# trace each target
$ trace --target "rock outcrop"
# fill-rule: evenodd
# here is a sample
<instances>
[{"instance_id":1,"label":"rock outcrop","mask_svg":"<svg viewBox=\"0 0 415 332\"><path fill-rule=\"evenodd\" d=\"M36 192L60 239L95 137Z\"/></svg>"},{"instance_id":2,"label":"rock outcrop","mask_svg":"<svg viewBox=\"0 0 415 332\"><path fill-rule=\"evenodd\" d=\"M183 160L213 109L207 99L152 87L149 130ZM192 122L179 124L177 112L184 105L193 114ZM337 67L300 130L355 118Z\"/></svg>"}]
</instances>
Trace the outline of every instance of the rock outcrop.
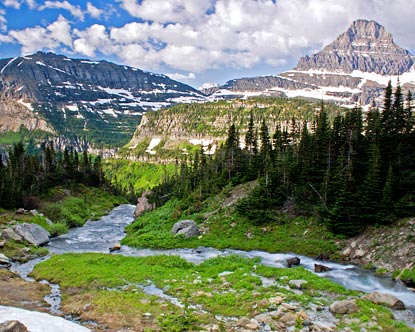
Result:
<instances>
[{"instance_id":1,"label":"rock outcrop","mask_svg":"<svg viewBox=\"0 0 415 332\"><path fill-rule=\"evenodd\" d=\"M36 224L24 223L22 224L18 224L13 228L16 233L29 243L38 246L48 243L50 235L48 231L47 231L42 227Z\"/></svg>"},{"instance_id":2,"label":"rock outcrop","mask_svg":"<svg viewBox=\"0 0 415 332\"><path fill-rule=\"evenodd\" d=\"M141 196L141 197L137 199L137 203L136 208L134 212L134 217L138 217L142 214L147 211L150 211L155 209L155 204L153 203L149 203L147 196L152 193L150 192L152 191L144 191Z\"/></svg>"},{"instance_id":3,"label":"rock outcrop","mask_svg":"<svg viewBox=\"0 0 415 332\"><path fill-rule=\"evenodd\" d=\"M186 238L188 238L195 237L199 235L199 230L197 224L192 220L182 220L180 221L175 223L172 229L172 234L177 235L182 235Z\"/></svg>"},{"instance_id":4,"label":"rock outcrop","mask_svg":"<svg viewBox=\"0 0 415 332\"><path fill-rule=\"evenodd\" d=\"M398 75L409 71L415 62L415 58L408 52L394 43L392 35L381 25L374 21L360 20L356 20L351 26L334 41L325 47L322 51L310 56L302 57L294 70L303 71L308 71L312 69L319 70L323 68L328 71L335 72L350 73L355 70L383 75Z\"/></svg>"},{"instance_id":5,"label":"rock outcrop","mask_svg":"<svg viewBox=\"0 0 415 332\"><path fill-rule=\"evenodd\" d=\"M5 268L9 268L11 265L11 263L8 257L1 253L0 254L0 269L1 267Z\"/></svg>"},{"instance_id":6,"label":"rock outcrop","mask_svg":"<svg viewBox=\"0 0 415 332\"><path fill-rule=\"evenodd\" d=\"M382 93L387 81L391 78L405 77L403 84L405 89L415 89L415 76L413 72L415 57L406 50L394 43L392 35L381 25L375 21L361 20L356 20L348 29L318 53L301 58L294 69L275 76L265 76L236 79L229 81L213 94L219 98L226 90L229 94L240 95L256 94L263 95L276 95L281 94L291 97L296 96L319 99L331 100L339 104L352 107L358 103L362 105L370 105L373 100L381 102Z\"/></svg>"}]
</instances>

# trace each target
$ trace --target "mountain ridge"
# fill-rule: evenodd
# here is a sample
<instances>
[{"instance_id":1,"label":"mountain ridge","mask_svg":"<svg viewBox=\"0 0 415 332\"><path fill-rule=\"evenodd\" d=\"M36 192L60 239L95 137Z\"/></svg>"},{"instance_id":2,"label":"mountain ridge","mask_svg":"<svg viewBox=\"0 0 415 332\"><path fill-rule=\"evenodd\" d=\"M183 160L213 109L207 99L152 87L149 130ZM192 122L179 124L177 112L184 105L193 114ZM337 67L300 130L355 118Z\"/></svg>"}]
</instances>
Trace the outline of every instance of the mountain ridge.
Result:
<instances>
[{"instance_id":1,"label":"mountain ridge","mask_svg":"<svg viewBox=\"0 0 415 332\"><path fill-rule=\"evenodd\" d=\"M199 101L204 99L204 94L185 84L173 80L164 75L146 72L136 68L116 64L106 61L93 61L85 59L72 59L65 56L51 53L39 52L31 55L0 60L0 116L3 121L0 131L17 130L22 125L31 130L38 128L55 135L78 136L90 136L92 140L107 143L111 143L120 140L124 143L129 139L142 114L149 110L154 110L180 102ZM107 137L112 130L119 137L114 141ZM31 121L38 125L30 125Z\"/></svg>"},{"instance_id":2,"label":"mountain ridge","mask_svg":"<svg viewBox=\"0 0 415 332\"><path fill-rule=\"evenodd\" d=\"M349 107L353 107L357 104L364 106L369 106L374 102L380 105L383 90L390 79L396 85L398 78L404 90L415 90L415 56L408 51L395 44L392 35L381 25L374 21L360 19L353 22L349 28L331 43L324 47L322 51L302 57L293 69L276 75L262 76L234 79L227 82L215 91L213 95L243 96L264 95L284 95L288 97L301 97L328 100Z\"/></svg>"}]
</instances>

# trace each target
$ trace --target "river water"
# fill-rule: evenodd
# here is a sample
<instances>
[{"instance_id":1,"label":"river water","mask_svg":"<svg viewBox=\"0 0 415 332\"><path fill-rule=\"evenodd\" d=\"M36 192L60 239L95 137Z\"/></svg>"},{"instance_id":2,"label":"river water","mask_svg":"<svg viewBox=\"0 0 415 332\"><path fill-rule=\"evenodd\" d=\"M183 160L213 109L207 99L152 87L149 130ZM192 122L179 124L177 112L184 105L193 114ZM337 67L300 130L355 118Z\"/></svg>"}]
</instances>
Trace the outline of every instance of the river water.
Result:
<instances>
[{"instance_id":1,"label":"river water","mask_svg":"<svg viewBox=\"0 0 415 332\"><path fill-rule=\"evenodd\" d=\"M110 214L97 221L89 221L82 227L71 229L68 233L51 240L47 247L51 254L92 252L108 253L110 248L124 237L124 228L133 221L134 205L121 205L112 210ZM330 262L325 262L321 264L332 268L329 272L317 274L320 276L328 278L350 289L368 292L376 291L393 294L404 302L407 307L415 308L415 294L401 284L387 277L379 277L370 272L353 265L347 265ZM309 257L293 254L269 253L261 251L219 250L212 248L202 247L194 249L175 249L165 250L137 249L122 245L122 250L112 253L130 256L145 256L162 254L177 255L193 263L199 263L209 258L224 255L237 254L248 258L260 257L263 264L275 267L285 267L285 259L295 256L301 258L301 265L310 271L314 271L314 263L321 263ZM49 257L42 257L21 265L17 265L13 267L21 276L26 277L37 263ZM59 308L59 303L54 306Z\"/></svg>"}]
</instances>

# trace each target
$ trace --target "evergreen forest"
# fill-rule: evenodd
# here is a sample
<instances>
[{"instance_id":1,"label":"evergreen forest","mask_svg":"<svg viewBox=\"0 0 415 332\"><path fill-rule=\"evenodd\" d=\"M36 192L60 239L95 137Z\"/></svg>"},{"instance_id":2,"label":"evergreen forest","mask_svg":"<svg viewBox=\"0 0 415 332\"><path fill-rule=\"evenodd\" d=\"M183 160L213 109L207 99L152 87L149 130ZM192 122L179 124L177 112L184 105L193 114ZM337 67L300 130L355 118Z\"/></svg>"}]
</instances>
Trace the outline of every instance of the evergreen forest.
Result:
<instances>
[{"instance_id":1,"label":"evergreen forest","mask_svg":"<svg viewBox=\"0 0 415 332\"><path fill-rule=\"evenodd\" d=\"M101 164L101 157L89 155L87 151L78 154L77 152L66 148L62 151L54 149L53 144L46 143L42 143L40 149L27 147L21 142L8 149L7 153L0 154L0 198L0 207L7 208L12 208L23 207L27 209L34 208L34 204L37 196L45 193L51 188L58 185L82 184L97 187L103 185L103 180Z\"/></svg>"},{"instance_id":2,"label":"evergreen forest","mask_svg":"<svg viewBox=\"0 0 415 332\"><path fill-rule=\"evenodd\" d=\"M415 215L415 133L411 91L404 95L399 84L394 90L390 81L385 90L382 108L372 106L366 114L358 107L332 117L327 111L324 103L311 121L298 121L293 119L289 128L280 128L277 124L275 132L270 132L265 118L256 120L251 112L243 148L240 144L241 137L234 123L229 127L226 142L211 157L198 150L193 157L186 156L176 162L176 171L153 190L152 200L160 205L172 198L181 199L194 206L226 187L250 181L258 181L255 190L238 203L238 212L258 225L277 222L278 213L289 206L295 206L295 213L301 215L316 215L333 233L348 236L357 234L368 225L389 224L397 218Z\"/></svg>"}]
</instances>

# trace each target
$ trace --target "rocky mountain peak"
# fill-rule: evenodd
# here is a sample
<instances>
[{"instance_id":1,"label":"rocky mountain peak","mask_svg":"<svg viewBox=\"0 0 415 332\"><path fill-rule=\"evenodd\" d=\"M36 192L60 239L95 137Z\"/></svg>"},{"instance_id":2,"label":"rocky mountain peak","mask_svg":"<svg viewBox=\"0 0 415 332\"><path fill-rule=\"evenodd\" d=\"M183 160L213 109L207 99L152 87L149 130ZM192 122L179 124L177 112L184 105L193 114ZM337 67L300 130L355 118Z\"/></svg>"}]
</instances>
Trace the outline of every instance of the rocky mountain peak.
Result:
<instances>
[{"instance_id":1,"label":"rocky mountain peak","mask_svg":"<svg viewBox=\"0 0 415 332\"><path fill-rule=\"evenodd\" d=\"M319 53L301 58L295 70L311 70L309 69L349 73L355 70L384 75L397 75L406 72L412 67L415 62L415 58L406 50L395 44L392 36L383 26L376 22L361 19L353 22L351 26L334 41L328 45Z\"/></svg>"}]
</instances>

